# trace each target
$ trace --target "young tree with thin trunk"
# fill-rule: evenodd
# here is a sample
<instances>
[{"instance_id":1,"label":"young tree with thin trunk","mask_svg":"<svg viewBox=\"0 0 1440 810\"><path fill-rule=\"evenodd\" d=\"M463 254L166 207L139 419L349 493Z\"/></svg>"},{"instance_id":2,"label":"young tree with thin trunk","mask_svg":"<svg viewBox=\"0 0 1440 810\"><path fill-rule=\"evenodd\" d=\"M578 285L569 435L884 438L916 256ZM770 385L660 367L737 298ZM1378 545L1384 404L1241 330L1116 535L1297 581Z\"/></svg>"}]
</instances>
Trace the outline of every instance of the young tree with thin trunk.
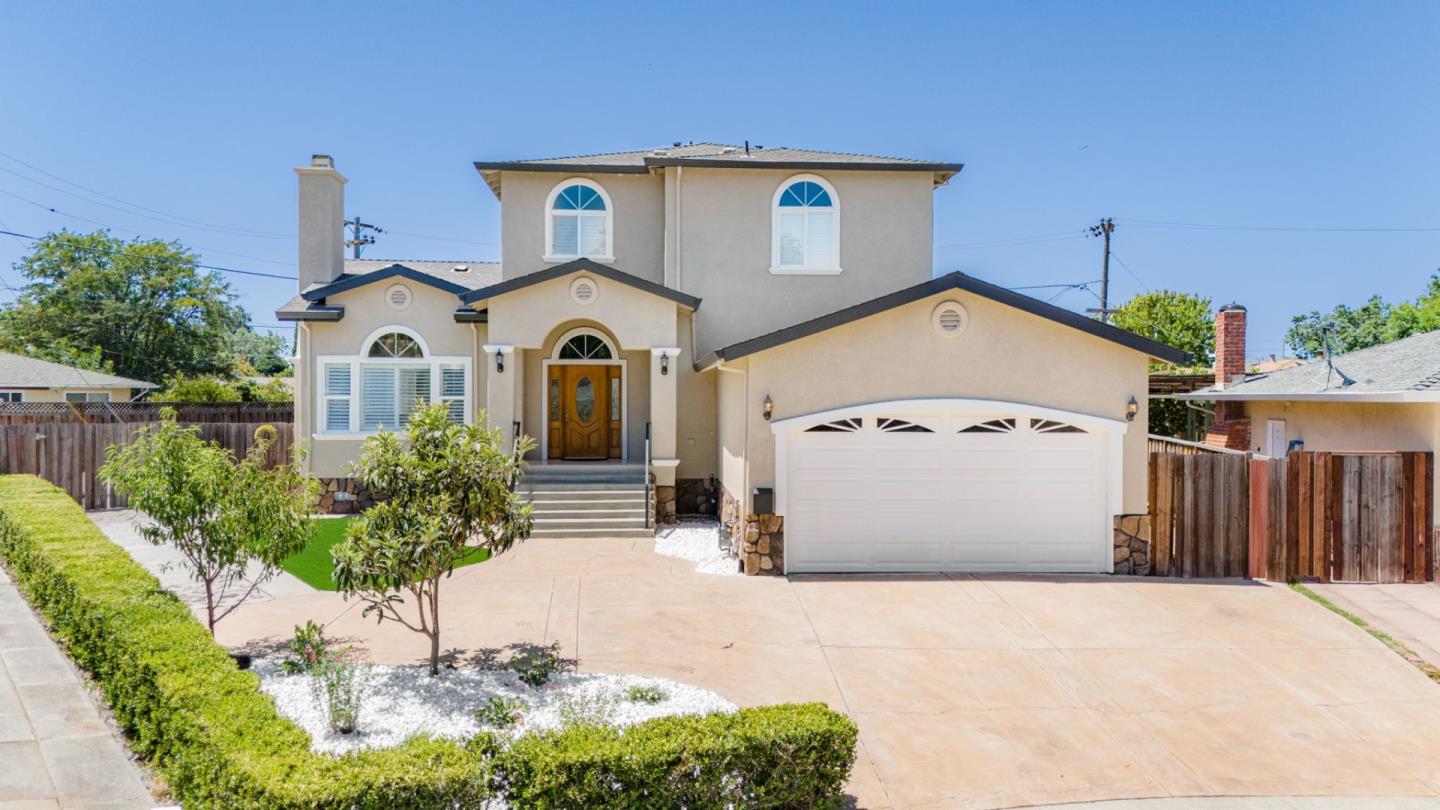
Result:
<instances>
[{"instance_id":1,"label":"young tree with thin trunk","mask_svg":"<svg viewBox=\"0 0 1440 810\"><path fill-rule=\"evenodd\" d=\"M530 506L511 487L521 473L523 453L534 447L534 441L522 436L513 448L505 448L499 429L450 423L444 403L417 408L403 435L386 431L369 438L351 474L373 491L383 493L386 498L350 524L346 540L332 550L337 589L366 603L364 615L375 615L377 622L394 621L429 638L429 675L439 674L441 583L465 557L482 548L496 555L529 536L533 522Z\"/></svg>"},{"instance_id":2,"label":"young tree with thin trunk","mask_svg":"<svg viewBox=\"0 0 1440 810\"><path fill-rule=\"evenodd\" d=\"M112 445L107 451L107 461L98 475L128 497L131 505L154 522L140 528L143 536L156 545L171 545L183 555L188 573L204 587L207 625L213 636L215 625L244 603L259 587L280 572L282 560L302 550L313 531L309 511L319 496L315 483L300 474L295 460L272 468L267 465L268 452L275 440L275 429L267 425L257 429L254 444L244 458L198 436L196 429L179 426L173 410L166 408L158 427L144 426L129 446Z\"/></svg>"}]
</instances>

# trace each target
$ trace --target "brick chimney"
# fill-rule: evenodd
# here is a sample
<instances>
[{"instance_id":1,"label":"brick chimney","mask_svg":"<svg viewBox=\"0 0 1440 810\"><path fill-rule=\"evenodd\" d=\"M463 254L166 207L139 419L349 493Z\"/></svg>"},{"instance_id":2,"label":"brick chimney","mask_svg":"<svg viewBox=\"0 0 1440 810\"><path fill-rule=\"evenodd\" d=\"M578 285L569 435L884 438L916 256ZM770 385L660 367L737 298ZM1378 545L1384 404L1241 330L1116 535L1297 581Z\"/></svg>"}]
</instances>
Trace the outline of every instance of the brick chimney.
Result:
<instances>
[{"instance_id":1,"label":"brick chimney","mask_svg":"<svg viewBox=\"0 0 1440 810\"><path fill-rule=\"evenodd\" d=\"M332 282L344 271L344 198L343 189L346 179L335 170L333 160L329 155L313 155L309 165L293 169L299 178L299 194L298 265L299 289L303 291L312 285Z\"/></svg>"},{"instance_id":2,"label":"brick chimney","mask_svg":"<svg viewBox=\"0 0 1440 810\"><path fill-rule=\"evenodd\" d=\"M1246 373L1246 308L1238 303L1231 303L1220 308L1216 316L1215 363L1215 387L1222 391L1235 382L1243 381ZM1246 416L1244 403L1237 401L1220 401L1216 403L1215 416L1207 432L1206 443L1238 450L1248 450L1250 442L1250 421Z\"/></svg>"}]
</instances>

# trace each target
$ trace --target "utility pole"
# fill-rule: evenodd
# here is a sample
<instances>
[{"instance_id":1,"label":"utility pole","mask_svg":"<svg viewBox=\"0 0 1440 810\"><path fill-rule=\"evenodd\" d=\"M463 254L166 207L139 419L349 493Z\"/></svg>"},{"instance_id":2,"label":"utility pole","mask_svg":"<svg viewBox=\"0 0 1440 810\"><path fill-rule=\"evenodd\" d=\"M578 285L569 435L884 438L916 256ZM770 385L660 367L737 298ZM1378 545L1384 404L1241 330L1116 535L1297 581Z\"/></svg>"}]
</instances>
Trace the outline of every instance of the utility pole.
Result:
<instances>
[{"instance_id":1,"label":"utility pole","mask_svg":"<svg viewBox=\"0 0 1440 810\"><path fill-rule=\"evenodd\" d=\"M375 243L375 236L365 233L368 231L374 234L380 234L386 232L381 228L373 224L363 223L358 216L351 220L345 220L344 225L351 233L351 237L344 242L352 249L352 259L360 259L364 247Z\"/></svg>"},{"instance_id":2,"label":"utility pole","mask_svg":"<svg viewBox=\"0 0 1440 810\"><path fill-rule=\"evenodd\" d=\"M1110 311L1108 307L1108 286L1110 251L1111 235L1115 228L1112 218L1102 218L1098 224L1089 228L1089 236L1094 237L1103 237L1104 247L1100 293L1099 319L1103 322L1108 322Z\"/></svg>"}]
</instances>

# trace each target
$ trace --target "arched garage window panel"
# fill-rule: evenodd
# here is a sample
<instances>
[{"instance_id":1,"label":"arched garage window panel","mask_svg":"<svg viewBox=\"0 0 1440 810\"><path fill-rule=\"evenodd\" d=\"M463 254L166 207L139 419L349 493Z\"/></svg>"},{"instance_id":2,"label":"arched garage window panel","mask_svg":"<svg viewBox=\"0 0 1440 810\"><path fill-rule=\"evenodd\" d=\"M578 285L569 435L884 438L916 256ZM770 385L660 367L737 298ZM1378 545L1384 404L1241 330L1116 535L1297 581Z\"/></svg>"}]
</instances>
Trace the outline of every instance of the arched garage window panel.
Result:
<instances>
[{"instance_id":1,"label":"arched garage window panel","mask_svg":"<svg viewBox=\"0 0 1440 810\"><path fill-rule=\"evenodd\" d=\"M828 273L839 272L838 256L839 206L837 193L825 180L815 176L802 176L785 181L777 192L773 204L773 223L772 268L773 272Z\"/></svg>"},{"instance_id":2,"label":"arched garage window panel","mask_svg":"<svg viewBox=\"0 0 1440 810\"><path fill-rule=\"evenodd\" d=\"M553 189L547 200L547 254L545 258L559 260L579 258L613 261L612 239L613 235L612 206L608 195L600 185L585 179L573 179L562 182Z\"/></svg>"},{"instance_id":3,"label":"arched garage window panel","mask_svg":"<svg viewBox=\"0 0 1440 810\"><path fill-rule=\"evenodd\" d=\"M849 433L858 432L862 426L862 422L860 418L847 418L816 425L807 429L806 432L818 433L825 432L830 432Z\"/></svg>"},{"instance_id":4,"label":"arched garage window panel","mask_svg":"<svg viewBox=\"0 0 1440 810\"><path fill-rule=\"evenodd\" d=\"M1087 431L1077 426L1070 424L1052 420L1040 419L1030 419L1030 425L1033 430L1038 433L1086 433Z\"/></svg>"},{"instance_id":5,"label":"arched garage window panel","mask_svg":"<svg viewBox=\"0 0 1440 810\"><path fill-rule=\"evenodd\" d=\"M1002 418L978 423L961 429L959 433L1008 433L1015 430L1016 422L1015 418Z\"/></svg>"}]
</instances>

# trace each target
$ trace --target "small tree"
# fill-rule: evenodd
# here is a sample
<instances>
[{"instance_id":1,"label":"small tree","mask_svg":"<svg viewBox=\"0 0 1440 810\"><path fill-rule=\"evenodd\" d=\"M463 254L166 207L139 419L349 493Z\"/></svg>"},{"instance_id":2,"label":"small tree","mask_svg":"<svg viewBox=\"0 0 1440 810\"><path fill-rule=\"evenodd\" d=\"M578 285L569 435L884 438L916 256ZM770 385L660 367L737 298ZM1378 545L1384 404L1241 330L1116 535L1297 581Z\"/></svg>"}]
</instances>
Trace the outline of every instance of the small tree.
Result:
<instances>
[{"instance_id":1,"label":"small tree","mask_svg":"<svg viewBox=\"0 0 1440 810\"><path fill-rule=\"evenodd\" d=\"M351 474L371 489L387 497L350 524L345 541L333 548L334 576L338 589L367 603L363 615L375 614L378 622L393 620L430 639L430 676L437 676L440 650L440 584L467 555L482 547L497 555L530 535L533 521L530 508L511 487L521 471L523 453L534 447L534 441L522 436L513 449L504 448L499 429L449 423L445 405L437 404L416 409L403 435L386 431L367 439L360 459Z\"/></svg>"},{"instance_id":2,"label":"small tree","mask_svg":"<svg viewBox=\"0 0 1440 810\"><path fill-rule=\"evenodd\" d=\"M155 523L140 530L151 543L172 545L183 555L188 572L205 588L207 624L213 636L215 625L247 600L260 585L277 575L284 559L303 549L313 529L308 512L319 496L315 483L300 474L294 461L267 469L266 457L275 439L274 427L262 426L249 453L242 459L217 444L200 439L195 429L178 425L173 410L165 408L158 427L143 427L128 446L112 445L107 451L107 462L98 473L102 479L130 498L131 504Z\"/></svg>"}]
</instances>

